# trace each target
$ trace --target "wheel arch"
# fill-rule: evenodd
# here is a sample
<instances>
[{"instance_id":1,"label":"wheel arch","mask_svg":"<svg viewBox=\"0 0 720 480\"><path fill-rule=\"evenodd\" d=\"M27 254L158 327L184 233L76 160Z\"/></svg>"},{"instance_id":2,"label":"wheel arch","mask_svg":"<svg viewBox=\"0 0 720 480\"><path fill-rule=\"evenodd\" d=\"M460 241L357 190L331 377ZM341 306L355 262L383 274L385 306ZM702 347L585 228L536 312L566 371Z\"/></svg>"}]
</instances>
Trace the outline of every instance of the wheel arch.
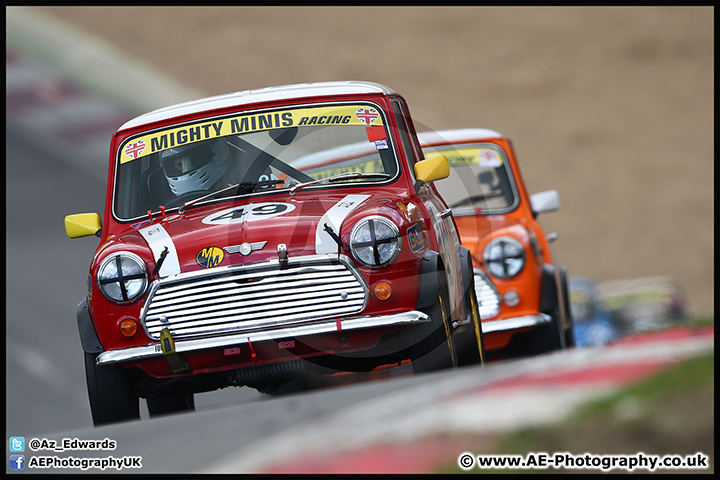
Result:
<instances>
[{"instance_id":1,"label":"wheel arch","mask_svg":"<svg viewBox=\"0 0 720 480\"><path fill-rule=\"evenodd\" d=\"M443 261L439 253L431 250L427 250L422 261L422 269L418 297L416 307L419 311L433 306L437 300L438 285L437 278L437 274L445 270Z\"/></svg>"},{"instance_id":2,"label":"wheel arch","mask_svg":"<svg viewBox=\"0 0 720 480\"><path fill-rule=\"evenodd\" d=\"M556 280L555 278L556 270L555 266L551 264L543 264L541 272L541 290L539 308L538 306L540 312L551 312L556 308L558 301L558 296Z\"/></svg>"},{"instance_id":3,"label":"wheel arch","mask_svg":"<svg viewBox=\"0 0 720 480\"><path fill-rule=\"evenodd\" d=\"M87 353L91 354L103 352L103 348L99 340L92 321L87 302L87 299L83 299L78 305L76 311L79 334L83 350Z\"/></svg>"},{"instance_id":4,"label":"wheel arch","mask_svg":"<svg viewBox=\"0 0 720 480\"><path fill-rule=\"evenodd\" d=\"M460 250L461 265L461 270L463 286L463 297L465 297L470 289L470 287L474 282L474 272L472 260L472 255L469 249L465 246L461 246L459 250Z\"/></svg>"}]
</instances>

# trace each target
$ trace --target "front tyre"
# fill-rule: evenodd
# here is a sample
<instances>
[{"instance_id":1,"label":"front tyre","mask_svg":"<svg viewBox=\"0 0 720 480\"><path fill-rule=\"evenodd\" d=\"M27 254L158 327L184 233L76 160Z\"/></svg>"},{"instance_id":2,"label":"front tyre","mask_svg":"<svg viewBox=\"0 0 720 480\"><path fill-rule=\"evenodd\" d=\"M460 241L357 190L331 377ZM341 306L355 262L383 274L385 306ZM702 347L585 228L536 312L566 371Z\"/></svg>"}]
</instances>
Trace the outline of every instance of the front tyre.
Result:
<instances>
[{"instance_id":1,"label":"front tyre","mask_svg":"<svg viewBox=\"0 0 720 480\"><path fill-rule=\"evenodd\" d=\"M561 267L559 280L561 289L561 300L564 310L564 315L566 326L567 327L564 332L565 344L565 348L572 348L576 347L574 333L574 322L569 302L569 298L567 276L565 268Z\"/></svg>"},{"instance_id":2,"label":"front tyre","mask_svg":"<svg viewBox=\"0 0 720 480\"><path fill-rule=\"evenodd\" d=\"M539 355L562 349L564 340L560 318L556 313L551 316L551 322L535 328L532 332L528 334L529 346L528 350L530 355Z\"/></svg>"},{"instance_id":3,"label":"front tyre","mask_svg":"<svg viewBox=\"0 0 720 480\"><path fill-rule=\"evenodd\" d=\"M410 349L411 364L414 374L422 373L452 368L454 366L452 342L450 335L449 293L447 287L447 281L444 271L440 270L437 274L437 297L434 303L424 313L428 314L431 319L432 332Z\"/></svg>"},{"instance_id":4,"label":"front tyre","mask_svg":"<svg viewBox=\"0 0 720 480\"><path fill-rule=\"evenodd\" d=\"M97 426L126 421L140 418L139 407L139 398L136 392L130 370L112 366L98 366L95 362L98 355L85 352L84 356L87 388L94 426Z\"/></svg>"},{"instance_id":5,"label":"front tyre","mask_svg":"<svg viewBox=\"0 0 720 480\"><path fill-rule=\"evenodd\" d=\"M554 291L554 303L550 312L547 313L551 316L551 322L536 328L530 335L529 353L533 355L542 354L574 346L574 336L570 314L567 287L567 280L564 268L559 268L553 276L554 280L551 284ZM567 323L567 328L563 328L563 322Z\"/></svg>"},{"instance_id":6,"label":"front tyre","mask_svg":"<svg viewBox=\"0 0 720 480\"><path fill-rule=\"evenodd\" d=\"M482 326L477 303L477 299L474 282L471 282L468 291L471 319L471 323L464 326L464 330L457 333L455 342L458 361L458 366L464 366L480 364L484 364L485 358L484 335L483 337Z\"/></svg>"}]
</instances>

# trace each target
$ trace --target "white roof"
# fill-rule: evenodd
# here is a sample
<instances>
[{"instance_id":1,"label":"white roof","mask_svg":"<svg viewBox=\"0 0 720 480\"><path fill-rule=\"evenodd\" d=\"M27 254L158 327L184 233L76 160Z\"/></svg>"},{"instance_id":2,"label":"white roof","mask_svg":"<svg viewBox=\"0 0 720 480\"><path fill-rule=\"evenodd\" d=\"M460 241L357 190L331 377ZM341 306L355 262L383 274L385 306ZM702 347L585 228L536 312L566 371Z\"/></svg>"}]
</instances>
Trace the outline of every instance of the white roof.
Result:
<instances>
[{"instance_id":1,"label":"white roof","mask_svg":"<svg viewBox=\"0 0 720 480\"><path fill-rule=\"evenodd\" d=\"M390 94L395 92L391 89L379 83L359 81L337 81L299 84L271 87L253 90L249 90L209 97L161 108L139 116L125 123L119 130L132 128L180 116L222 108L276 100L334 95L378 93Z\"/></svg>"},{"instance_id":2,"label":"white roof","mask_svg":"<svg viewBox=\"0 0 720 480\"><path fill-rule=\"evenodd\" d=\"M467 129L458 129L422 132L418 132L418 137L421 147L426 147L432 145L445 144L466 143L491 138L502 138L503 135L493 130L477 128L469 128Z\"/></svg>"}]
</instances>

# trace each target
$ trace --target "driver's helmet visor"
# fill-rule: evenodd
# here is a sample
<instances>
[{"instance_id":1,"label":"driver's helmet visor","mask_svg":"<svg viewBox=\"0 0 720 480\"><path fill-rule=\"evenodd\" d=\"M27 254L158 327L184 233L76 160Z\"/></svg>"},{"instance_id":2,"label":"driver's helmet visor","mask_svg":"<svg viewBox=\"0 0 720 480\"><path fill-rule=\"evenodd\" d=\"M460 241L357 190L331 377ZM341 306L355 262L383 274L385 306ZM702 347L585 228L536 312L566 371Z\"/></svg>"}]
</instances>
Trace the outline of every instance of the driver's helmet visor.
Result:
<instances>
[{"instance_id":1,"label":"driver's helmet visor","mask_svg":"<svg viewBox=\"0 0 720 480\"><path fill-rule=\"evenodd\" d=\"M167 150L162 153L162 167L165 173L168 178L174 178L189 174L209 163L213 158L213 152L208 142L202 142L188 147L174 148Z\"/></svg>"}]
</instances>

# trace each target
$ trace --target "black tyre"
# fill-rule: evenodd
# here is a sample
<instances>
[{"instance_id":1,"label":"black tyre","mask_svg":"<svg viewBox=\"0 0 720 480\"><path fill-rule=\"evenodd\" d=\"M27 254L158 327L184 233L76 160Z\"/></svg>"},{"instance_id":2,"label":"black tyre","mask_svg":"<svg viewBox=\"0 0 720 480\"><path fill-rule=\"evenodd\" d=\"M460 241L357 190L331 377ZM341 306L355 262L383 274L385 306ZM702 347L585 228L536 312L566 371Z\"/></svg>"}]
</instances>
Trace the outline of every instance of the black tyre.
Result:
<instances>
[{"instance_id":1,"label":"black tyre","mask_svg":"<svg viewBox=\"0 0 720 480\"><path fill-rule=\"evenodd\" d=\"M538 327L529 334L529 346L528 350L531 355L538 355L562 349L564 340L559 317L556 314L551 316L551 322L547 324Z\"/></svg>"},{"instance_id":2,"label":"black tyre","mask_svg":"<svg viewBox=\"0 0 720 480\"><path fill-rule=\"evenodd\" d=\"M567 293L567 282L564 269L559 269L552 285L554 292L554 304L551 310L545 313L550 315L551 319L550 323L538 327L528 334L529 345L528 346L528 352L532 355L542 354L566 348L569 339L573 345L572 338L567 338L574 335L571 328L569 332L563 328L563 317L569 320L569 303Z\"/></svg>"},{"instance_id":3,"label":"black tyre","mask_svg":"<svg viewBox=\"0 0 720 480\"><path fill-rule=\"evenodd\" d=\"M194 411L195 407L193 394L175 394L173 395L159 395L146 398L147 405L150 416L154 417L177 413L183 412Z\"/></svg>"},{"instance_id":4,"label":"black tyre","mask_svg":"<svg viewBox=\"0 0 720 480\"><path fill-rule=\"evenodd\" d=\"M97 355L84 352L87 389L93 420L95 426L132 420L140 418L139 407L139 398L136 392L131 371L119 367L109 366L97 366L95 362Z\"/></svg>"},{"instance_id":5,"label":"black tyre","mask_svg":"<svg viewBox=\"0 0 720 480\"><path fill-rule=\"evenodd\" d=\"M416 374L452 368L454 364L452 341L450 334L450 327L449 296L447 286L447 282L444 271L439 270L437 277L438 292L436 302L423 313L430 315L432 332L410 349L411 363L413 371Z\"/></svg>"},{"instance_id":6,"label":"black tyre","mask_svg":"<svg viewBox=\"0 0 720 480\"><path fill-rule=\"evenodd\" d=\"M470 324L464 326L463 330L459 332L453 340L456 350L456 354L458 362L458 366L464 366L480 364L484 364L485 360L485 355L484 338L482 330L482 326L477 303L477 297L473 280L470 284L468 291L469 298L465 300L470 306L472 321Z\"/></svg>"},{"instance_id":7,"label":"black tyre","mask_svg":"<svg viewBox=\"0 0 720 480\"><path fill-rule=\"evenodd\" d=\"M569 302L569 298L567 276L565 268L560 268L560 278L562 301L564 312L564 316L567 328L565 330L565 348L575 348L574 327L574 322Z\"/></svg>"}]
</instances>

